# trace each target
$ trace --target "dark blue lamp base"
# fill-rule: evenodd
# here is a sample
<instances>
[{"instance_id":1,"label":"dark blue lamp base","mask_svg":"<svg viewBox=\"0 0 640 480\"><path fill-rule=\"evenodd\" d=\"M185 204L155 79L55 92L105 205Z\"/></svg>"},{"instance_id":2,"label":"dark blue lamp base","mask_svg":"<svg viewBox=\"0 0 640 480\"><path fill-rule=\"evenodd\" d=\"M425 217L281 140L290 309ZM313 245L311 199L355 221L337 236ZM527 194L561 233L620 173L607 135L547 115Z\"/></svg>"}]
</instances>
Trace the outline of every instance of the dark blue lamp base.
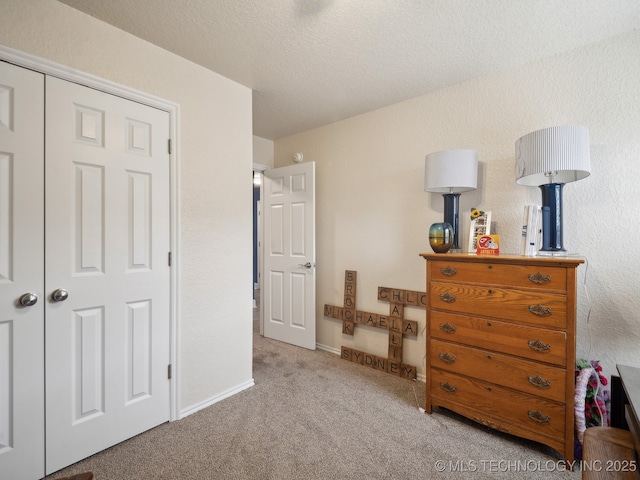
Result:
<instances>
[{"instance_id":1,"label":"dark blue lamp base","mask_svg":"<svg viewBox=\"0 0 640 480\"><path fill-rule=\"evenodd\" d=\"M449 223L453 228L453 243L450 249L451 251L460 250L458 242L459 234L459 201L460 193L447 193L443 194L444 202L444 222Z\"/></svg>"},{"instance_id":2,"label":"dark blue lamp base","mask_svg":"<svg viewBox=\"0 0 640 480\"><path fill-rule=\"evenodd\" d=\"M562 192L564 185L563 183L552 183L539 186L542 193L542 230L543 236L542 247L538 254L545 255L564 254L566 251L563 246L563 233Z\"/></svg>"}]
</instances>

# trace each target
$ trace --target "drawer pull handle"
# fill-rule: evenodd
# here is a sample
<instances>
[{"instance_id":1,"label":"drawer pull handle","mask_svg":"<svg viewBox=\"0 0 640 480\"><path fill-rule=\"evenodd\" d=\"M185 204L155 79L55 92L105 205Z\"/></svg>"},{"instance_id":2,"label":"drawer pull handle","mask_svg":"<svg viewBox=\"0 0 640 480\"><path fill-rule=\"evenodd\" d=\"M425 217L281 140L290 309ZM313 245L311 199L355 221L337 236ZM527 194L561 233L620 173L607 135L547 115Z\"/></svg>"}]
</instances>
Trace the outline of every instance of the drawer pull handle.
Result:
<instances>
[{"instance_id":1,"label":"drawer pull handle","mask_svg":"<svg viewBox=\"0 0 640 480\"><path fill-rule=\"evenodd\" d=\"M545 352L550 350L551 346L550 344L545 344L538 339L534 342L533 343L530 339L528 342L528 346L532 349L537 352Z\"/></svg>"},{"instance_id":2,"label":"drawer pull handle","mask_svg":"<svg viewBox=\"0 0 640 480\"><path fill-rule=\"evenodd\" d=\"M485 420L481 418L477 417L473 417L472 419L477 422L487 427L498 430L507 431L489 420Z\"/></svg>"},{"instance_id":3,"label":"drawer pull handle","mask_svg":"<svg viewBox=\"0 0 640 480\"><path fill-rule=\"evenodd\" d=\"M551 315L551 311L552 312L550 307L545 307L541 304L536 304L538 305L529 305L529 311L533 314L539 316L546 316Z\"/></svg>"},{"instance_id":4,"label":"drawer pull handle","mask_svg":"<svg viewBox=\"0 0 640 480\"><path fill-rule=\"evenodd\" d=\"M534 275L535 274L530 274L528 275L528 279L533 283L539 285L543 285L551 281L551 275L543 275L543 274L539 272Z\"/></svg>"},{"instance_id":5,"label":"drawer pull handle","mask_svg":"<svg viewBox=\"0 0 640 480\"><path fill-rule=\"evenodd\" d=\"M442 323L439 324L440 329L446 333L452 334L453 333L456 331L456 326L452 325L448 322L444 324Z\"/></svg>"},{"instance_id":6,"label":"drawer pull handle","mask_svg":"<svg viewBox=\"0 0 640 480\"><path fill-rule=\"evenodd\" d=\"M528 413L529 418L530 418L534 421L539 424L543 424L551 422L550 421L550 417L548 416L543 415L539 410L535 412L533 412L529 410Z\"/></svg>"},{"instance_id":7,"label":"drawer pull handle","mask_svg":"<svg viewBox=\"0 0 640 480\"><path fill-rule=\"evenodd\" d=\"M454 355L450 355L449 353L440 353L439 356L440 360L444 362L445 363L450 364L454 362L455 362L456 358Z\"/></svg>"},{"instance_id":8,"label":"drawer pull handle","mask_svg":"<svg viewBox=\"0 0 640 480\"><path fill-rule=\"evenodd\" d=\"M440 269L441 274L442 274L448 277L455 276L457 273L457 269L453 268L453 269L449 266Z\"/></svg>"},{"instance_id":9,"label":"drawer pull handle","mask_svg":"<svg viewBox=\"0 0 640 480\"><path fill-rule=\"evenodd\" d=\"M545 380L539 375L535 377L528 376L528 381L534 386L541 389L549 388L551 385L551 381L549 380Z\"/></svg>"},{"instance_id":10,"label":"drawer pull handle","mask_svg":"<svg viewBox=\"0 0 640 480\"><path fill-rule=\"evenodd\" d=\"M443 301L447 303L452 303L456 301L456 296L451 294L447 292L448 293L441 294L440 293L439 298Z\"/></svg>"},{"instance_id":11,"label":"drawer pull handle","mask_svg":"<svg viewBox=\"0 0 640 480\"><path fill-rule=\"evenodd\" d=\"M457 389L456 387L452 385L448 382L445 383L441 381L440 386L444 391L451 393L454 393Z\"/></svg>"}]
</instances>

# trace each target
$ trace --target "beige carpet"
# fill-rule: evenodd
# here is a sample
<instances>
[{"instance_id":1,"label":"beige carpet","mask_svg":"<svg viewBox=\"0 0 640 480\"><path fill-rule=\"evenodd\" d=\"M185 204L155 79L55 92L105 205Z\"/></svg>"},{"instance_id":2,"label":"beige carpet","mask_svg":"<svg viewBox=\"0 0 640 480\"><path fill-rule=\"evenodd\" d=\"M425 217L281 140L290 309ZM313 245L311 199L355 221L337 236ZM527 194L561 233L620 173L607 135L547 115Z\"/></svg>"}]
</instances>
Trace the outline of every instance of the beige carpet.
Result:
<instances>
[{"instance_id":1,"label":"beige carpet","mask_svg":"<svg viewBox=\"0 0 640 480\"><path fill-rule=\"evenodd\" d=\"M442 409L428 416L417 409L424 404L424 384L399 378L341 360L337 355L321 351L310 351L265 339L256 334L254 340L254 372L255 386L176 422L165 424L47 477L51 479L89 470L93 471L96 480L199 479L428 479L432 478L579 479L580 473L562 471L557 462L557 454L542 445L490 430Z\"/></svg>"}]
</instances>

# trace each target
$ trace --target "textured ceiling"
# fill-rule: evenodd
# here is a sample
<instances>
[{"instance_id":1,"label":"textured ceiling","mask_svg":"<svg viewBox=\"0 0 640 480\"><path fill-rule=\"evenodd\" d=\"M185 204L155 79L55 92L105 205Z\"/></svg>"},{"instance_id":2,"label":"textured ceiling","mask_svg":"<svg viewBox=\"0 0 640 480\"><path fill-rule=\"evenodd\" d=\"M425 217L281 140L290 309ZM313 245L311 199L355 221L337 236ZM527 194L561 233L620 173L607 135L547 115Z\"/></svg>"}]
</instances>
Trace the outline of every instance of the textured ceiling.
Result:
<instances>
[{"instance_id":1,"label":"textured ceiling","mask_svg":"<svg viewBox=\"0 0 640 480\"><path fill-rule=\"evenodd\" d=\"M274 140L382 107L476 77L500 71L640 28L640 1L636 0L58 0L66 4L212 70L253 90L254 135Z\"/></svg>"}]
</instances>

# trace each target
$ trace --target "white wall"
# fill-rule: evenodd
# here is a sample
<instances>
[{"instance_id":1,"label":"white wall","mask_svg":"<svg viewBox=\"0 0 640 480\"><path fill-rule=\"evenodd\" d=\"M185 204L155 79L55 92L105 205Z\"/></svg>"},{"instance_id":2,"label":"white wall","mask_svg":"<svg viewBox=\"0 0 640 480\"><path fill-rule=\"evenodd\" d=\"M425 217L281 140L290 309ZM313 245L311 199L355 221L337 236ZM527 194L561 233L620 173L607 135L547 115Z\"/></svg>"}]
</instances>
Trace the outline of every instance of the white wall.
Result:
<instances>
[{"instance_id":1,"label":"white wall","mask_svg":"<svg viewBox=\"0 0 640 480\"><path fill-rule=\"evenodd\" d=\"M425 264L419 253L430 251L427 236L428 225L443 219L442 195L423 192L424 156L430 152L453 148L476 149L480 160L479 190L461 195L461 246L467 247L470 208L476 207L493 212L494 228L502 237L501 251L518 253L523 209L527 203L542 203L539 188L515 185L514 144L520 136L541 128L565 124L585 125L590 131L592 176L564 187L564 246L589 261L579 268L578 357L602 360L607 374L615 373L615 363L640 366L640 255L635 246L640 237L640 187L640 61L640 31L495 75L481 78L275 142L275 166L290 165L293 152L303 151L305 161L317 161L317 293L318 343L338 350L342 344L386 357L387 334L364 327L357 328L353 339L341 334L341 321L323 317L323 304L342 305L345 269L358 271L357 309L388 314L388 304L376 301L378 286L425 291ZM424 310L413 309L406 317L419 320L421 336L416 340L405 338L405 362L418 366L419 375L424 373Z\"/></svg>"},{"instance_id":2,"label":"white wall","mask_svg":"<svg viewBox=\"0 0 640 480\"><path fill-rule=\"evenodd\" d=\"M257 136L253 136L253 163L271 168L274 166L274 141L266 139Z\"/></svg>"},{"instance_id":3,"label":"white wall","mask_svg":"<svg viewBox=\"0 0 640 480\"><path fill-rule=\"evenodd\" d=\"M251 91L247 88L53 0L3 0L0 18L0 44L169 100L180 105L180 226L181 250L177 253L181 263L179 345L180 410L189 411L252 382L251 213L252 130Z\"/></svg>"}]
</instances>

